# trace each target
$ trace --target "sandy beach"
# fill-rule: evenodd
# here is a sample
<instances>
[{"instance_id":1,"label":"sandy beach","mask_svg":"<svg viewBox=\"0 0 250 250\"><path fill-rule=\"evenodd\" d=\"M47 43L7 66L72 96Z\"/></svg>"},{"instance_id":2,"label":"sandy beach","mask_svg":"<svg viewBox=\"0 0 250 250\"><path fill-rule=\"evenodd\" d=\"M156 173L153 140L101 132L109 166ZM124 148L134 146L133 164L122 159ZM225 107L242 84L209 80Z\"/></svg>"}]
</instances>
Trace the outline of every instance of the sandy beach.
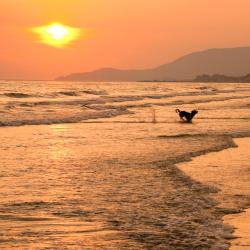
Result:
<instances>
[{"instance_id":1,"label":"sandy beach","mask_svg":"<svg viewBox=\"0 0 250 250\"><path fill-rule=\"evenodd\" d=\"M32 89L28 83L12 82L1 82L0 87L0 105L1 109L0 146L1 163L0 184L0 249L18 248L23 249L166 249L170 250L195 249L229 249L230 245L237 246L240 239L233 240L233 226L238 227L233 220L249 207L249 194L247 189L250 173L248 164L249 160L250 112L250 84L154 83L99 84L73 83L65 87L65 83L55 82L35 82ZM181 122L175 112L176 108L187 110L198 109L199 113L191 124ZM235 230L235 235L242 234ZM226 219L229 214L231 219Z\"/></svg>"}]
</instances>

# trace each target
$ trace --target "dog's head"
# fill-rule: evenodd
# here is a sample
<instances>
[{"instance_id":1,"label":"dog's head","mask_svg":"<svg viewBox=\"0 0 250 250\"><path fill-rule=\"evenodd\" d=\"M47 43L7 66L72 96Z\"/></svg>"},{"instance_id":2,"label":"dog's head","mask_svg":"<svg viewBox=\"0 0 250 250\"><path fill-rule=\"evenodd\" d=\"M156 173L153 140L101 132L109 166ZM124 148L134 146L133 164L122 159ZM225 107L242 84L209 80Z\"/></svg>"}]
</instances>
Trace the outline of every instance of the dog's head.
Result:
<instances>
[{"instance_id":1,"label":"dog's head","mask_svg":"<svg viewBox=\"0 0 250 250\"><path fill-rule=\"evenodd\" d=\"M196 110L192 110L191 114L193 115L193 116L197 114L199 112Z\"/></svg>"}]
</instances>

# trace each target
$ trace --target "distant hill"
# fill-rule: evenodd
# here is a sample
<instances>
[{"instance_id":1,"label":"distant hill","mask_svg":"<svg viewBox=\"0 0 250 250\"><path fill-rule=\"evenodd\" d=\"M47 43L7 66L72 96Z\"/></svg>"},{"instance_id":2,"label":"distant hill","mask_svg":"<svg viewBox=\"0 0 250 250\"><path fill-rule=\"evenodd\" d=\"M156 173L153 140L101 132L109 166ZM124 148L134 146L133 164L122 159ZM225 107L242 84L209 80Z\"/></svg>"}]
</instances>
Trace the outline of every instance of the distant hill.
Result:
<instances>
[{"instance_id":1,"label":"distant hill","mask_svg":"<svg viewBox=\"0 0 250 250\"><path fill-rule=\"evenodd\" d=\"M199 52L195 52L182 57L170 63L152 69L138 70L122 70L110 68L105 68L90 72L74 73L66 76L58 77L57 80L70 81L145 81L173 81L183 81L187 80L188 81L192 80L197 76L203 74L213 75L215 74L239 76L248 74L250 70L250 47L240 47L236 48L231 48L211 49Z\"/></svg>"},{"instance_id":2,"label":"distant hill","mask_svg":"<svg viewBox=\"0 0 250 250\"><path fill-rule=\"evenodd\" d=\"M230 83L230 82L235 83L250 83L250 74L248 74L244 76L239 77L229 76L222 75L218 74L212 75L203 74L198 76L194 79L194 82L221 82L221 83L225 82Z\"/></svg>"}]
</instances>

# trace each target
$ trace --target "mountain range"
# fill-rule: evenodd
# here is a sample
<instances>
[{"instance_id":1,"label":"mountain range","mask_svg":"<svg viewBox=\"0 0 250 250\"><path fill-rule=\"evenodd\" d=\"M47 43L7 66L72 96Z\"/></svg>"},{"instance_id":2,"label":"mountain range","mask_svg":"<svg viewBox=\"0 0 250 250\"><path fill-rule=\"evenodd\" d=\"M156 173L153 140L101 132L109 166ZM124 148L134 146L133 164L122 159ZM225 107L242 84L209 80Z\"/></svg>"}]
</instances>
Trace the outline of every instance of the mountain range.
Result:
<instances>
[{"instance_id":1,"label":"mountain range","mask_svg":"<svg viewBox=\"0 0 250 250\"><path fill-rule=\"evenodd\" d=\"M112 68L104 68L89 72L73 73L69 75L59 77L55 80L70 81L125 81L178 81L192 81L199 75L207 74L212 75L217 74L235 76L240 76L248 74L250 71L250 47L239 47L235 48L219 48L196 52L183 56L172 62L155 68L142 70L123 70Z\"/></svg>"}]
</instances>

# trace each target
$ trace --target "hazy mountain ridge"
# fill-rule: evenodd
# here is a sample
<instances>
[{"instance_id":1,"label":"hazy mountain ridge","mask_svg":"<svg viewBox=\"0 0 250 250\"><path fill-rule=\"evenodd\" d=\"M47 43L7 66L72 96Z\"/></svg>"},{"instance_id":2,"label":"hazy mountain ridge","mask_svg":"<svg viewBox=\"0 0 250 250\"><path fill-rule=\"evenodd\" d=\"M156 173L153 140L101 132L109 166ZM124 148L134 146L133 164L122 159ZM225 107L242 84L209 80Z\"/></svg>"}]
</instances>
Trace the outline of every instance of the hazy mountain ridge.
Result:
<instances>
[{"instance_id":1,"label":"hazy mountain ridge","mask_svg":"<svg viewBox=\"0 0 250 250\"><path fill-rule=\"evenodd\" d=\"M231 48L211 49L199 52L195 52L184 56L172 62L153 69L137 70L123 70L111 68L105 68L90 72L75 73L57 78L56 80L75 81L131 81L156 80L160 81L164 80L168 81L185 80L189 81L194 79L198 76L203 74L212 75L219 74L223 75L240 76L248 74L250 70L250 47L240 47L236 48Z\"/></svg>"}]
</instances>

